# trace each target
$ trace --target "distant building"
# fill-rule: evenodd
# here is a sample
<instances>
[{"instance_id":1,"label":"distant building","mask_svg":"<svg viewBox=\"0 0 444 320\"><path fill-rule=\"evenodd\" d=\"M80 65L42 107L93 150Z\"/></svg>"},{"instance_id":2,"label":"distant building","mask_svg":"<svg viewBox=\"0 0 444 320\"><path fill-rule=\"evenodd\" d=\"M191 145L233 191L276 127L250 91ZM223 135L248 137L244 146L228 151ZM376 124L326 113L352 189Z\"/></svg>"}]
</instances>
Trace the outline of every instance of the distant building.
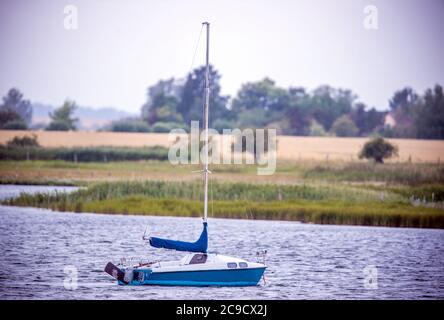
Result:
<instances>
[{"instance_id":1,"label":"distant building","mask_svg":"<svg viewBox=\"0 0 444 320\"><path fill-rule=\"evenodd\" d=\"M384 121L384 126L386 127L390 127L392 128L396 126L396 121L393 116L392 113L388 112L385 116Z\"/></svg>"}]
</instances>

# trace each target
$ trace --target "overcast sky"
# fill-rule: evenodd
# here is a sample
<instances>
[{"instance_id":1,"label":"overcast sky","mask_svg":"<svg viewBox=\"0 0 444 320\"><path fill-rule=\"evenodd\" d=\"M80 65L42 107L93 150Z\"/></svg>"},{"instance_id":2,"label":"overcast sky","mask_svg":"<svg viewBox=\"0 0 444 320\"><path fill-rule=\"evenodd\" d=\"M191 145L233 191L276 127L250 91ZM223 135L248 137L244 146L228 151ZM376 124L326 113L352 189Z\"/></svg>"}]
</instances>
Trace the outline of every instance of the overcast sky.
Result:
<instances>
[{"instance_id":1,"label":"overcast sky","mask_svg":"<svg viewBox=\"0 0 444 320\"><path fill-rule=\"evenodd\" d=\"M235 95L242 83L259 80L266 76L276 81L279 86L303 86L310 90L322 84L351 89L369 106L385 109L394 91L408 85L421 92L437 83L444 84L444 0L438 0L252 0L193 1L171 0L154 1L94 0L77 1L25 0L0 0L0 95L4 95L10 87L18 87L30 101L59 105L67 98L75 99L78 104L96 107L113 106L127 111L138 112L146 97L146 88L161 79L172 77L183 77L189 72L202 21L211 21L211 61L222 75L221 83L223 94ZM375 5L378 10L378 30L368 30L363 26L366 5ZM78 30L67 30L64 24L66 4L78 7ZM202 37L194 67L204 62L204 36Z\"/></svg>"}]
</instances>

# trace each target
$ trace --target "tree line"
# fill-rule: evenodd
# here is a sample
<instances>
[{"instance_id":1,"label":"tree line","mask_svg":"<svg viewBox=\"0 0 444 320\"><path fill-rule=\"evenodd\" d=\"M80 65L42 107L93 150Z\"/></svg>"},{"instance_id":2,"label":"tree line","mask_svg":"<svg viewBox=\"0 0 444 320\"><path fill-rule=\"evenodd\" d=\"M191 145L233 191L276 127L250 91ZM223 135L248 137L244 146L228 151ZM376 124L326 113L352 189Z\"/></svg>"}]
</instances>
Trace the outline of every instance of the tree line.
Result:
<instances>
[{"instance_id":1,"label":"tree line","mask_svg":"<svg viewBox=\"0 0 444 320\"><path fill-rule=\"evenodd\" d=\"M32 105L30 101L24 98L23 94L17 88L11 88L3 98L0 107L0 130L28 130L31 124L32 114ZM79 119L72 117L77 106L74 101L66 100L61 107L58 108L49 114L51 120L49 124L45 129L47 130L60 131L76 130L77 128L76 124Z\"/></svg>"},{"instance_id":2,"label":"tree line","mask_svg":"<svg viewBox=\"0 0 444 320\"><path fill-rule=\"evenodd\" d=\"M421 94L416 93L412 88L407 87L395 92L389 102L389 111L379 111L358 101L358 97L350 90L337 88L325 85L308 92L304 87L281 88L270 78L243 84L235 96L231 97L221 94L220 73L211 65L210 70L210 99L211 113L210 126L217 130L237 128L275 128L279 134L306 136L334 136L347 137L376 135L386 137L403 138L444 139L444 108L443 87L438 84ZM146 101L141 108L140 117L115 121L102 129L113 131L146 132L167 132L175 128L189 129L191 120L202 120L203 94L205 67L199 67L190 72L185 79L172 79L162 80L148 88ZM29 127L32 115L32 104L14 87L7 94L0 105L0 129L25 129ZM72 101L65 101L63 105L50 114L51 121L46 130L75 130L77 119L72 116L77 105Z\"/></svg>"},{"instance_id":3,"label":"tree line","mask_svg":"<svg viewBox=\"0 0 444 320\"><path fill-rule=\"evenodd\" d=\"M379 111L358 101L358 97L351 90L334 88L327 85L321 86L310 92L302 87L281 88L273 80L267 77L259 81L244 83L233 98L221 95L220 74L211 65L210 70L211 93L210 98L211 113L210 126L217 130L237 128L276 128L279 134L306 136L336 136L345 137L377 135L386 137L403 138L444 139L444 102L442 86L437 84L422 95L407 87L395 92L389 102L390 109L386 111ZM172 79L162 80L147 89L147 102L142 106L141 117L137 121L145 123L148 130L168 132L170 129L179 127L188 128L191 120L201 120L205 68L201 66L188 74L185 80ZM131 126L130 120L126 125Z\"/></svg>"}]
</instances>

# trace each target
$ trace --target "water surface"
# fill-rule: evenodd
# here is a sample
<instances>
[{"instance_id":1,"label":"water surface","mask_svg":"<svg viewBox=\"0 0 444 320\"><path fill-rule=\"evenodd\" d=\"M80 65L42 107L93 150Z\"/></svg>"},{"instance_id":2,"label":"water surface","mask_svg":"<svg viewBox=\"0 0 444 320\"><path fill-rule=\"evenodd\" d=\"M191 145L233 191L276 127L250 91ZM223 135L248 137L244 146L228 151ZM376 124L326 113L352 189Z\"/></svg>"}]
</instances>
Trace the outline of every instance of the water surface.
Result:
<instances>
[{"instance_id":1,"label":"water surface","mask_svg":"<svg viewBox=\"0 0 444 320\"><path fill-rule=\"evenodd\" d=\"M61 213L43 209L0 206L0 299L444 299L444 230L314 225L288 222L217 219L209 219L210 250L255 261L257 250L268 249L266 279L258 287L235 288L211 288L143 286L138 287L118 286L112 278L102 271L109 260L116 262L122 257L142 257L153 260L180 259L184 253L151 248L141 239L145 228L149 224L153 233L159 236L191 241L196 239L201 231L201 218L184 218L73 213ZM64 282L68 275L64 271L66 267L78 269L78 287L74 290L65 289ZM18 194L13 187L0 186L0 199ZM35 187L13 186L22 191L36 191ZM365 270L377 271L377 278L370 276ZM377 280L369 286L369 278ZM46 192L54 187L46 187Z\"/></svg>"}]
</instances>

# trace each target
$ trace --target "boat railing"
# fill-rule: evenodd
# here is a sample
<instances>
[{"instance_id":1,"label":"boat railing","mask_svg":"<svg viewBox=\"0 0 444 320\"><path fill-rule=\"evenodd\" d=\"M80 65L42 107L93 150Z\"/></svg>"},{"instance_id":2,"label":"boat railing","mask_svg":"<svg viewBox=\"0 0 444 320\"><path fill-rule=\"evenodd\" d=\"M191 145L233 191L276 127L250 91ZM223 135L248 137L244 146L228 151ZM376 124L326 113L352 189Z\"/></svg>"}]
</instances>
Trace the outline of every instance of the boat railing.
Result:
<instances>
[{"instance_id":1,"label":"boat railing","mask_svg":"<svg viewBox=\"0 0 444 320\"><path fill-rule=\"evenodd\" d=\"M137 257L122 257L118 265L126 268L129 267L134 267L151 266L156 263L158 263L158 261L151 261L145 258Z\"/></svg>"}]
</instances>

